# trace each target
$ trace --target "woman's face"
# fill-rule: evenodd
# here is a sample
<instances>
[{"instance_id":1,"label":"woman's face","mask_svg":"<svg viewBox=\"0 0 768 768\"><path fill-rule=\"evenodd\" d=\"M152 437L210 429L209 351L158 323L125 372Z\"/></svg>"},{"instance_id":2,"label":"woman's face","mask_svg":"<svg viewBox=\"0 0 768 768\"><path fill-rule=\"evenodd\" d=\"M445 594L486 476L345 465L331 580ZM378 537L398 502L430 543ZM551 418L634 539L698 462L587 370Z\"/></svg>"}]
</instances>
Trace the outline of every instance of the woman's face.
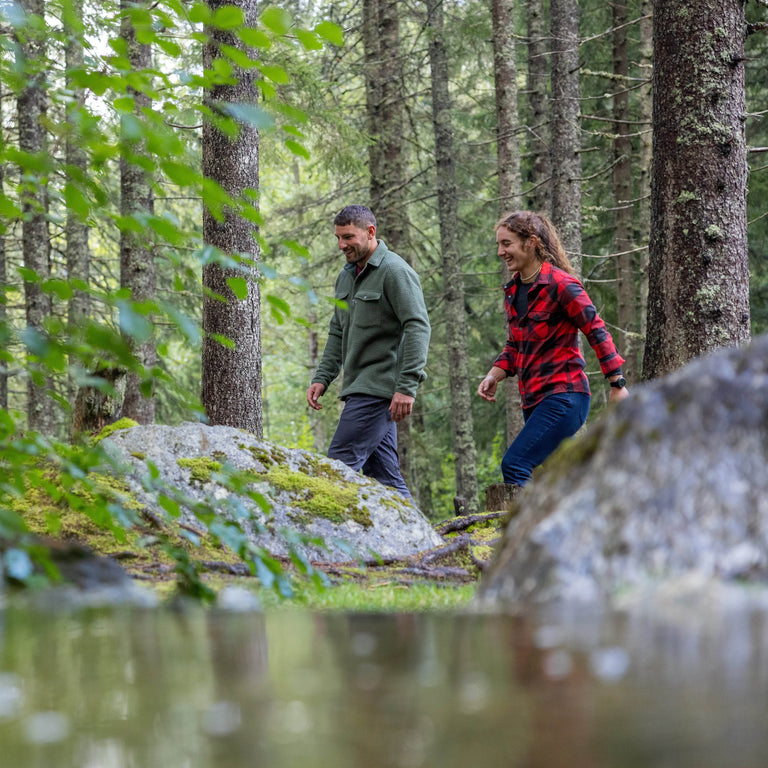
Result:
<instances>
[{"instance_id":1,"label":"woman's face","mask_svg":"<svg viewBox=\"0 0 768 768\"><path fill-rule=\"evenodd\" d=\"M511 231L502 225L497 230L497 255L504 260L511 272L520 272L521 276L525 277L534 272L539 267L539 262L536 257L534 241L530 238L524 239L517 233Z\"/></svg>"}]
</instances>

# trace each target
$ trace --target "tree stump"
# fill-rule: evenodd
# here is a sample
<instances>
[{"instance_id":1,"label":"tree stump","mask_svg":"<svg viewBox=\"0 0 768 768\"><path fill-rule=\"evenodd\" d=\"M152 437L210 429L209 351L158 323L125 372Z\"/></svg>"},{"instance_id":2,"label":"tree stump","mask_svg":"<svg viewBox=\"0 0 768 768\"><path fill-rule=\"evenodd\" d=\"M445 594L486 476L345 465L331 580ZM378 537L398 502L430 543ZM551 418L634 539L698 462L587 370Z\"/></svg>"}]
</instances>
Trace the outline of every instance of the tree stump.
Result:
<instances>
[{"instance_id":1,"label":"tree stump","mask_svg":"<svg viewBox=\"0 0 768 768\"><path fill-rule=\"evenodd\" d=\"M85 434L96 434L105 426L118 420L121 414L125 389L127 370L118 367L102 366L91 374L91 383L78 389L73 409L72 435Z\"/></svg>"},{"instance_id":2,"label":"tree stump","mask_svg":"<svg viewBox=\"0 0 768 768\"><path fill-rule=\"evenodd\" d=\"M487 486L485 490L485 512L502 511L510 512L514 509L517 495L522 486L504 483L498 483Z\"/></svg>"}]
</instances>

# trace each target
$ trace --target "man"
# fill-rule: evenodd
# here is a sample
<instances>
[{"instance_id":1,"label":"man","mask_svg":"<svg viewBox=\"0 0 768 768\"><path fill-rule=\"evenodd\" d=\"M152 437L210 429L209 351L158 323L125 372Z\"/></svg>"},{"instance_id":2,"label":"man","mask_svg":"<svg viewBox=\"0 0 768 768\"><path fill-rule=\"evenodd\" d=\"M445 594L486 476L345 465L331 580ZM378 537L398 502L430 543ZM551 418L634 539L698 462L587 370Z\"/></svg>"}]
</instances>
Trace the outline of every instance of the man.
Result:
<instances>
[{"instance_id":1,"label":"man","mask_svg":"<svg viewBox=\"0 0 768 768\"><path fill-rule=\"evenodd\" d=\"M343 368L343 378L340 396L345 405L329 449L328 455L412 498L400 472L397 450L396 423L410 414L419 382L427 378L424 372L430 335L430 326L419 278L410 266L376 237L376 220L369 208L354 204L344 208L334 219L337 242L347 261L336 281L335 298L339 303L331 320L328 339L318 368L307 391L307 400L311 408L320 410L319 398Z\"/></svg>"}]
</instances>

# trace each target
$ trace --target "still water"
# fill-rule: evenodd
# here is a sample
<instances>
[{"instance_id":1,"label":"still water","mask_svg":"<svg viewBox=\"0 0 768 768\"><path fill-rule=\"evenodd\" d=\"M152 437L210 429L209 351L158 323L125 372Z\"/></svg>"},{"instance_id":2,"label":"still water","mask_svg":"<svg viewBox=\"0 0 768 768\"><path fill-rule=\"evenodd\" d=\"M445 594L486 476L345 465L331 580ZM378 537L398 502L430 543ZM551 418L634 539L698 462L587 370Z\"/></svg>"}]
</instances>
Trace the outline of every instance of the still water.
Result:
<instances>
[{"instance_id":1,"label":"still water","mask_svg":"<svg viewBox=\"0 0 768 768\"><path fill-rule=\"evenodd\" d=\"M624 616L537 620L485 614L327 614L286 611L244 614L131 609L53 613L9 608L0 612L0 768L345 768L517 766L521 768L766 768L768 764L768 621L764 614L747 612L700 628Z\"/></svg>"}]
</instances>

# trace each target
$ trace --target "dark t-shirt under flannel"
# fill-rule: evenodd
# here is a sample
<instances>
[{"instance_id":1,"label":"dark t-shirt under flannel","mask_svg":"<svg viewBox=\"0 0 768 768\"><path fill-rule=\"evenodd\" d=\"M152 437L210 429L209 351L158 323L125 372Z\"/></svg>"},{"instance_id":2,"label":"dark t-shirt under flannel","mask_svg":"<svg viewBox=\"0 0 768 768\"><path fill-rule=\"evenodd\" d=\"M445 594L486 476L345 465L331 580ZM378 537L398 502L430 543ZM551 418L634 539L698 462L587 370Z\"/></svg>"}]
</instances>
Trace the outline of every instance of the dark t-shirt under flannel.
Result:
<instances>
[{"instance_id":1,"label":"dark t-shirt under flannel","mask_svg":"<svg viewBox=\"0 0 768 768\"><path fill-rule=\"evenodd\" d=\"M596 355L603 374L607 376L621 368L624 360L619 354L611 336L579 280L549 263L544 263L537 279L528 289L527 311L520 317L515 310L517 293L523 287L517 276L505 286L505 309L509 331L506 346L493 365L506 371L508 376L517 375L523 408L530 408L549 395L560 393L590 393L588 380L584 371L585 361L578 347L578 331L583 332Z\"/></svg>"}]
</instances>

